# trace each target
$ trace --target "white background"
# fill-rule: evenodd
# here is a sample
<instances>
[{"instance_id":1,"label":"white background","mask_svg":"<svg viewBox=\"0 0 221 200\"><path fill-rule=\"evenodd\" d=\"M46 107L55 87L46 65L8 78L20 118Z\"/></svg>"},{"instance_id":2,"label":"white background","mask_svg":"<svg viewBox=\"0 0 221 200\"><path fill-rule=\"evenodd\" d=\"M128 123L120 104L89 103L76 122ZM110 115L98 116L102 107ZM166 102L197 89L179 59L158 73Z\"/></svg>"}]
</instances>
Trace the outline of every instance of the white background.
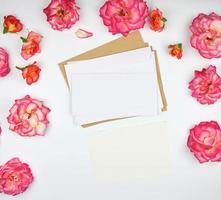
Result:
<instances>
[{"instance_id":1,"label":"white background","mask_svg":"<svg viewBox=\"0 0 221 200\"><path fill-rule=\"evenodd\" d=\"M92 168L87 145L87 136L94 133L88 129L86 132L79 128L74 127L70 113L69 93L58 67L58 62L112 40L120 36L112 36L103 25L98 13L99 7L103 4L104 0L77 0L78 4L81 8L80 12L81 20L70 30L61 32L52 30L47 22L43 10L48 4L48 0L41 1L37 0L0 0L0 17L2 25L4 15L16 15L24 24L26 29L35 31L40 33L45 37L42 41L42 53L25 62L20 55L21 43L19 36L26 36L27 30L17 35L9 34L0 34L0 46L6 49L10 55L11 73L6 77L0 79L0 120L3 131L0 141L0 163L2 164L13 157L17 156L30 165L36 180L25 193L16 197L0 194L0 200L16 199L29 200L70 200L74 199L79 200L120 200L124 199L131 200L188 200L194 200L199 199L204 200L221 199L220 187L221 183L221 168L220 163L208 163L200 165L186 147L188 131L193 125L205 120L216 120L221 123L221 106L220 101L210 106L202 106L191 97L188 89L188 83L192 78L194 70L212 64L216 65L221 75L221 59L209 60L200 57L196 50L192 49L189 43L190 33L188 28L193 18L200 12L210 13L214 11L221 15L221 0L215 0L149 0L148 5L153 8L160 7L168 21L164 32L158 33L150 31L147 24L141 32L146 41L150 42L158 50L162 73L169 104L169 110L166 115L172 125L171 140L171 155L173 162L173 173L167 177L150 178L145 180L140 180L123 183L103 185L96 183ZM8 111L16 98L21 98L27 94L44 101L52 111L49 116L50 124L45 137L23 138L9 131L7 121ZM42 65L42 73L39 82L31 86L26 85L19 71L15 70L16 65L25 65L36 60ZM167 45L182 41L184 49L184 55L181 61L168 55ZM94 33L94 37L83 40L76 38L74 33L77 28L85 28Z\"/></svg>"}]
</instances>

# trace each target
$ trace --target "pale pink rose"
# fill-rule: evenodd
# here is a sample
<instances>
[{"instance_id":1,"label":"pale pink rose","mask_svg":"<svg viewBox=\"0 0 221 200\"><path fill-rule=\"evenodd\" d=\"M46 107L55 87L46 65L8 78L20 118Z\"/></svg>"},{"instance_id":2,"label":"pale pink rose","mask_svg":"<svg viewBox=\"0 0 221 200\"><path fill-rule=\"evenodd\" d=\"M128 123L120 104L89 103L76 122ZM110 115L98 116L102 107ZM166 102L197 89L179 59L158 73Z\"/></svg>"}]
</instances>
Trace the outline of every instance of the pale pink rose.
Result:
<instances>
[{"instance_id":1,"label":"pale pink rose","mask_svg":"<svg viewBox=\"0 0 221 200\"><path fill-rule=\"evenodd\" d=\"M207 59L216 58L220 58L221 56L221 16L218 15L213 12L214 13L212 13L208 15L200 13L193 21L191 26L190 27L192 34L190 42L191 42L191 46L195 48L199 51L200 55Z\"/></svg>"},{"instance_id":2,"label":"pale pink rose","mask_svg":"<svg viewBox=\"0 0 221 200\"><path fill-rule=\"evenodd\" d=\"M190 133L188 138L187 145L188 146L190 150L198 160L201 163L210 161L214 162L217 161L221 161L221 130L217 122L213 121L209 121L211 122L202 122L194 127L194 128L190 129Z\"/></svg>"},{"instance_id":3,"label":"pale pink rose","mask_svg":"<svg viewBox=\"0 0 221 200\"><path fill-rule=\"evenodd\" d=\"M32 98L28 95L21 99L15 100L15 103L10 110L10 114L7 119L10 125L10 130L11 130L17 133L21 136L30 136L41 135L39 136L45 135L45 131L47 127L48 122L49 123L47 119L47 115L50 111L50 109L45 106L44 106L42 102L36 99Z\"/></svg>"},{"instance_id":4,"label":"pale pink rose","mask_svg":"<svg viewBox=\"0 0 221 200\"><path fill-rule=\"evenodd\" d=\"M80 9L76 4L75 0L52 0L50 3L43 11L46 15L47 16L47 20L51 25L51 26L54 30L58 30L61 31L65 29L69 29L79 20L79 16L78 11Z\"/></svg>"},{"instance_id":5,"label":"pale pink rose","mask_svg":"<svg viewBox=\"0 0 221 200\"><path fill-rule=\"evenodd\" d=\"M210 65L208 68L203 68L202 71L195 71L195 75L193 79L189 84L189 88L191 91L192 92L192 96L197 99L197 101L201 103L202 104L212 104L216 102L217 100L221 98L221 79L219 75L217 74L215 66Z\"/></svg>"},{"instance_id":6,"label":"pale pink rose","mask_svg":"<svg viewBox=\"0 0 221 200\"><path fill-rule=\"evenodd\" d=\"M10 71L8 57L8 53L2 48L0 48L0 77L3 77L7 75Z\"/></svg>"},{"instance_id":7,"label":"pale pink rose","mask_svg":"<svg viewBox=\"0 0 221 200\"><path fill-rule=\"evenodd\" d=\"M24 192L29 186L33 181L33 176L28 164L24 163L23 163L18 159L20 158L14 158L10 160L5 164L6 165L0 166L0 192L10 195L17 195Z\"/></svg>"},{"instance_id":8,"label":"pale pink rose","mask_svg":"<svg viewBox=\"0 0 221 200\"><path fill-rule=\"evenodd\" d=\"M100 15L103 20L104 25L106 25L111 33L114 35L115 34L120 33L125 36L131 31L143 28L146 22L148 14L148 7L145 1L141 0L107 0L104 4L100 9Z\"/></svg>"}]
</instances>

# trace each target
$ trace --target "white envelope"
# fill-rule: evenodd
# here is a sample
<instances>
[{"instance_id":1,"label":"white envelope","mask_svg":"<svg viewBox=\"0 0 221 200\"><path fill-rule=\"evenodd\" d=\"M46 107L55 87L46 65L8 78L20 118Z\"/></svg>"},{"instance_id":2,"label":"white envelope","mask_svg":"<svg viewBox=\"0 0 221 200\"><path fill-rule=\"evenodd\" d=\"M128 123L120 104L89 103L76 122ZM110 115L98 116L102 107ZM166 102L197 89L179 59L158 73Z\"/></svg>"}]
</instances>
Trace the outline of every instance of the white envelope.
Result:
<instances>
[{"instance_id":1,"label":"white envelope","mask_svg":"<svg viewBox=\"0 0 221 200\"><path fill-rule=\"evenodd\" d=\"M147 72L151 69L144 65L135 66L134 68L134 65L139 64L143 64L148 62L150 59L151 53L153 53L150 47L144 47L146 48L141 48L134 50L120 53L102 57L81 61L77 61L69 62L65 66L65 70L67 75L69 86L71 86L71 76L73 73L78 74L104 73L127 73L131 72L138 73ZM133 66L132 63L134 64Z\"/></svg>"},{"instance_id":2,"label":"white envelope","mask_svg":"<svg viewBox=\"0 0 221 200\"><path fill-rule=\"evenodd\" d=\"M158 101L159 95L154 55L150 48L148 47L122 53L84 61L75 62L71 64L66 65L66 70L69 82L71 93L72 113L77 124L84 124L108 119L141 116L156 116L159 112L159 103Z\"/></svg>"}]
</instances>

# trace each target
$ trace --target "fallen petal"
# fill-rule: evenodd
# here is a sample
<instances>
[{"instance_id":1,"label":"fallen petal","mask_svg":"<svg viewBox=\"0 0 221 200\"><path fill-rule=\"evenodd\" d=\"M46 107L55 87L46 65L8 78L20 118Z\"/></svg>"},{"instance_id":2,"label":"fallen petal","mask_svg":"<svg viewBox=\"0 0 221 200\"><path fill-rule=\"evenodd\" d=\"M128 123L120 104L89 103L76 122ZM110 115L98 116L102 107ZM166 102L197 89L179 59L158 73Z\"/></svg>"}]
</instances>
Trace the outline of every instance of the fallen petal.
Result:
<instances>
[{"instance_id":1,"label":"fallen petal","mask_svg":"<svg viewBox=\"0 0 221 200\"><path fill-rule=\"evenodd\" d=\"M87 31L82 29L78 29L75 33L75 35L79 38L83 39L84 38L92 37L93 35L93 33Z\"/></svg>"}]
</instances>

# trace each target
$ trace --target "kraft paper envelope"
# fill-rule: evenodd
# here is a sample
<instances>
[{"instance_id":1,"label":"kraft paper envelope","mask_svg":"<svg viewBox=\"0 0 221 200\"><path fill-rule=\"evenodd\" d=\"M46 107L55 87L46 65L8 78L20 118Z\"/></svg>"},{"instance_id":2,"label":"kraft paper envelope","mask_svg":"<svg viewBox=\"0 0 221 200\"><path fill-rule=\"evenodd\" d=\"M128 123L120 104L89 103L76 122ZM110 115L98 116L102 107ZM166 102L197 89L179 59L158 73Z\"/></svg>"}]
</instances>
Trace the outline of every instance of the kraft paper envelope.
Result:
<instances>
[{"instance_id":1,"label":"kraft paper envelope","mask_svg":"<svg viewBox=\"0 0 221 200\"><path fill-rule=\"evenodd\" d=\"M140 48L146 47L149 45L148 44L144 42L141 35L139 31L136 31L131 33L126 37L122 37L105 44L96 48L79 55L71 58L60 63L59 64L62 74L67 84L68 84L67 77L65 69L65 66L68 62L86 60L109 55L114 54L120 53L121 52L128 51ZM157 56L157 51L153 50L155 54L156 64L158 83L160 92L163 104L162 112L167 110L167 103L165 95L163 88L163 85L160 72L160 68ZM83 125L84 128L102 123L115 120L120 120L118 119L111 119L109 120L101 121Z\"/></svg>"}]
</instances>

